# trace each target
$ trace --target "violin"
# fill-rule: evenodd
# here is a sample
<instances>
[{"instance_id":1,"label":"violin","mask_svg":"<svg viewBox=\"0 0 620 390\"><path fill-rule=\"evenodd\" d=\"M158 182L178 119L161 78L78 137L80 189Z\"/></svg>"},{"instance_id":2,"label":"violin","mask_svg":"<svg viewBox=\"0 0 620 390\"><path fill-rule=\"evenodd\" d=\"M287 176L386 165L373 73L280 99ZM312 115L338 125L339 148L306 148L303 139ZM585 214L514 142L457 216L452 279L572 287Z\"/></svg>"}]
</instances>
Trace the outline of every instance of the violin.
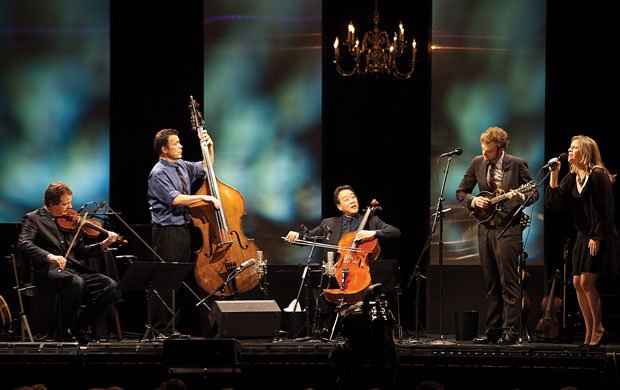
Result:
<instances>
[{"instance_id":1,"label":"violin","mask_svg":"<svg viewBox=\"0 0 620 390\"><path fill-rule=\"evenodd\" d=\"M93 219L86 219L86 217L82 217L78 212L72 209L68 209L66 213L55 218L56 221L61 230L68 232L74 232L81 227L81 230L88 236L93 238L97 237L102 233L109 235L109 231L103 228L101 222ZM119 244L125 244L129 242L119 235Z\"/></svg>"}]
</instances>

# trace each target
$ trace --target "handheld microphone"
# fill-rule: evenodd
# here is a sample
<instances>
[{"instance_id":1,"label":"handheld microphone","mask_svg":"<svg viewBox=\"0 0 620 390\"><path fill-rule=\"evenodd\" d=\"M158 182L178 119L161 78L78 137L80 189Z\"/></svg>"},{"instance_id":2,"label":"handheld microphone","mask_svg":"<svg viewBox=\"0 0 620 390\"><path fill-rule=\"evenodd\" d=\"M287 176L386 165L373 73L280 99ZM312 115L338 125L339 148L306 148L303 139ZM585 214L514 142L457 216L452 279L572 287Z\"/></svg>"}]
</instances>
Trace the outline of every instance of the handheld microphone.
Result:
<instances>
[{"instance_id":1,"label":"handheld microphone","mask_svg":"<svg viewBox=\"0 0 620 390\"><path fill-rule=\"evenodd\" d=\"M441 154L439 157L447 157L455 155L460 155L463 153L463 149L459 147L449 152Z\"/></svg>"},{"instance_id":2,"label":"handheld microphone","mask_svg":"<svg viewBox=\"0 0 620 390\"><path fill-rule=\"evenodd\" d=\"M566 162L568 157L567 154L568 153L562 153L556 158L551 159L547 164L545 164L542 168L541 166L541 170L555 166L558 162Z\"/></svg>"},{"instance_id":3,"label":"handheld microphone","mask_svg":"<svg viewBox=\"0 0 620 390\"><path fill-rule=\"evenodd\" d=\"M235 272L241 272L246 269L256 264L256 260L253 258L248 260L247 260L240 265L240 266L235 269Z\"/></svg>"}]
</instances>

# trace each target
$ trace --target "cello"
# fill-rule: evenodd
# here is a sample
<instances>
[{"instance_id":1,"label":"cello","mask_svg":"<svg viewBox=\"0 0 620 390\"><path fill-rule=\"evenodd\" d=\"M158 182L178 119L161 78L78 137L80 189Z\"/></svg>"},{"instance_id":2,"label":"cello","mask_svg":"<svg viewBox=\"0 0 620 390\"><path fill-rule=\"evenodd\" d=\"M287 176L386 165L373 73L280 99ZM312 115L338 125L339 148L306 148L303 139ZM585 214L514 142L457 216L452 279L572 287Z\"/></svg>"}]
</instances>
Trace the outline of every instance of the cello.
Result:
<instances>
[{"instance_id":1,"label":"cello","mask_svg":"<svg viewBox=\"0 0 620 390\"><path fill-rule=\"evenodd\" d=\"M216 197L221 203L219 210L205 202L198 202L189 206L189 210L194 226L199 229L202 237L201 247L196 253L196 262L194 274L198 285L208 293L218 296L230 296L248 291L257 286L260 278L255 266L244 270L241 264L250 259L258 259L257 253L259 250L252 240L247 238L243 232L240 219L246 214L244 199L239 191L223 183L217 179L211 160L208 146L205 141L200 141L206 177L197 194L204 194ZM203 118L198 110L199 104L190 96L190 107L192 127L199 135L206 131ZM229 283L224 284L232 273L240 270Z\"/></svg>"},{"instance_id":2,"label":"cello","mask_svg":"<svg viewBox=\"0 0 620 390\"><path fill-rule=\"evenodd\" d=\"M372 212L380 209L377 201L373 199L370 206L367 208L363 218L357 230L346 234L339 240L338 247L343 248L338 251L339 255L339 259L334 266L334 275L340 287L331 289L324 289L324 295L327 300L335 304L347 303L352 304L363 300L366 288L371 285L370 265L369 260L378 258L380 251L380 246L377 238L375 238L359 243L353 239L359 231L363 230Z\"/></svg>"}]
</instances>

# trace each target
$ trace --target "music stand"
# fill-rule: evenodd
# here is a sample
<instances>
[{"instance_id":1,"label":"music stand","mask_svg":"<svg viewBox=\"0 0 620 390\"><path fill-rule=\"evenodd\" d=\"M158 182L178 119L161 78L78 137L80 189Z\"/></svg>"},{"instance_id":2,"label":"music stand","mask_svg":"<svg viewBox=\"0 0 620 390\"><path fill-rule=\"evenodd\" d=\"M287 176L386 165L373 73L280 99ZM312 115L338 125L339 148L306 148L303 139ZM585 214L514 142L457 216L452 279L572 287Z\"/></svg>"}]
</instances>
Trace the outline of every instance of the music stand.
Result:
<instances>
[{"instance_id":1,"label":"music stand","mask_svg":"<svg viewBox=\"0 0 620 390\"><path fill-rule=\"evenodd\" d=\"M152 327L151 308L150 300L153 292L172 315L172 334L176 332L175 328L176 316L173 299L173 306L171 309L156 291L159 290L176 290L186 278L189 273L194 267L194 263L178 263L172 262L164 263L142 262L137 261L131 263L121 280L120 285L121 289L136 290L145 290L147 293L146 299L147 303L147 319L146 330L141 341L153 340L157 331Z\"/></svg>"}]
</instances>

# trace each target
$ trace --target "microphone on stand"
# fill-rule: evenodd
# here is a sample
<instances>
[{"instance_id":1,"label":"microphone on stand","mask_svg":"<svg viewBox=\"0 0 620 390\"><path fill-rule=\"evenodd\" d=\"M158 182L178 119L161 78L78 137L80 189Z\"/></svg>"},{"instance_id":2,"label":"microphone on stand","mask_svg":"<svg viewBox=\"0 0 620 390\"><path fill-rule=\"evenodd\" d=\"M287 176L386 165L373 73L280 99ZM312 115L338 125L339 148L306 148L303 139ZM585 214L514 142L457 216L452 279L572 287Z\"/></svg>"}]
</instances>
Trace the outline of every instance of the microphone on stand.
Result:
<instances>
[{"instance_id":1,"label":"microphone on stand","mask_svg":"<svg viewBox=\"0 0 620 390\"><path fill-rule=\"evenodd\" d=\"M256 260L253 258L248 260L247 260L240 265L240 266L235 269L235 272L239 273L250 267L255 265L256 264Z\"/></svg>"},{"instance_id":2,"label":"microphone on stand","mask_svg":"<svg viewBox=\"0 0 620 390\"><path fill-rule=\"evenodd\" d=\"M93 201L89 201L87 202L80 207L77 211L78 214L80 214L82 210L84 210L88 205L96 203Z\"/></svg>"},{"instance_id":3,"label":"microphone on stand","mask_svg":"<svg viewBox=\"0 0 620 390\"><path fill-rule=\"evenodd\" d=\"M307 235L309 234L309 230L304 224L300 224L300 228L302 229L303 235L302 239L304 239L305 240Z\"/></svg>"},{"instance_id":4,"label":"microphone on stand","mask_svg":"<svg viewBox=\"0 0 620 390\"><path fill-rule=\"evenodd\" d=\"M324 271L325 269L325 273L329 278L333 277L335 272L334 259L334 252L332 251L328 251L327 254L327 263L323 265Z\"/></svg>"},{"instance_id":5,"label":"microphone on stand","mask_svg":"<svg viewBox=\"0 0 620 390\"><path fill-rule=\"evenodd\" d=\"M325 238L326 241L328 241L332 232L331 228L326 224L322 224L324 225L322 226L326 228L328 232Z\"/></svg>"},{"instance_id":6,"label":"microphone on stand","mask_svg":"<svg viewBox=\"0 0 620 390\"><path fill-rule=\"evenodd\" d=\"M104 200L97 205L91 213L91 215L95 215L97 211L106 205L106 203Z\"/></svg>"},{"instance_id":7,"label":"microphone on stand","mask_svg":"<svg viewBox=\"0 0 620 390\"><path fill-rule=\"evenodd\" d=\"M439 157L449 157L455 155L460 155L463 153L463 149L459 147L449 152L441 154Z\"/></svg>"}]
</instances>

